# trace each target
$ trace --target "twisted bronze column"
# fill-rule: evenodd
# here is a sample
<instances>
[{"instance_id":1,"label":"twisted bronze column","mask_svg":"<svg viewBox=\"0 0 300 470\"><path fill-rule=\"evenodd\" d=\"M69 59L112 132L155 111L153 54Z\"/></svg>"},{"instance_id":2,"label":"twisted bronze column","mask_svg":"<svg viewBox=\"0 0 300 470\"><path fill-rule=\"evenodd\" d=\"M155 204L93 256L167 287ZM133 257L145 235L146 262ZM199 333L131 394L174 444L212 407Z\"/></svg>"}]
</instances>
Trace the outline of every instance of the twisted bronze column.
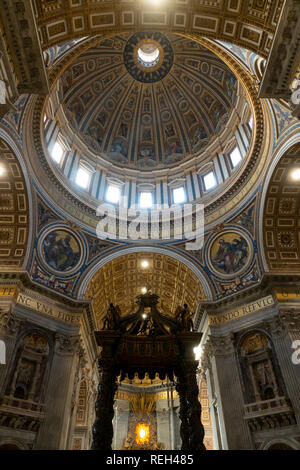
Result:
<instances>
[{"instance_id":1,"label":"twisted bronze column","mask_svg":"<svg viewBox=\"0 0 300 470\"><path fill-rule=\"evenodd\" d=\"M189 432L189 450L206 450L206 449L203 443L204 437L204 429L203 425L201 421L201 415L202 409L201 405L199 401L199 392L197 383L196 376L197 365L191 364L185 368L185 381L187 389L188 414Z\"/></svg>"},{"instance_id":2,"label":"twisted bronze column","mask_svg":"<svg viewBox=\"0 0 300 470\"><path fill-rule=\"evenodd\" d=\"M187 395L186 390L186 386L184 382L178 381L176 384L176 390L179 395L180 406L179 415L181 421L180 430L180 434L182 443L181 450L189 450L189 435L188 410Z\"/></svg>"},{"instance_id":3,"label":"twisted bronze column","mask_svg":"<svg viewBox=\"0 0 300 470\"><path fill-rule=\"evenodd\" d=\"M92 450L112 450L113 430L113 426L112 422L114 415L114 411L113 407L114 401L114 397L117 387L117 376L113 360L99 360L100 380L98 387L98 394L95 406L96 414L96 418L92 429L93 437Z\"/></svg>"},{"instance_id":4,"label":"twisted bronze column","mask_svg":"<svg viewBox=\"0 0 300 470\"><path fill-rule=\"evenodd\" d=\"M181 369L178 377L178 381L176 385L176 390L179 394L180 406L180 410L179 414L181 421L180 431L182 442L182 450L206 450L203 443L204 435L204 428L201 421L201 413L202 409L198 397L199 393L196 378L196 374L197 364L186 363Z\"/></svg>"}]
</instances>

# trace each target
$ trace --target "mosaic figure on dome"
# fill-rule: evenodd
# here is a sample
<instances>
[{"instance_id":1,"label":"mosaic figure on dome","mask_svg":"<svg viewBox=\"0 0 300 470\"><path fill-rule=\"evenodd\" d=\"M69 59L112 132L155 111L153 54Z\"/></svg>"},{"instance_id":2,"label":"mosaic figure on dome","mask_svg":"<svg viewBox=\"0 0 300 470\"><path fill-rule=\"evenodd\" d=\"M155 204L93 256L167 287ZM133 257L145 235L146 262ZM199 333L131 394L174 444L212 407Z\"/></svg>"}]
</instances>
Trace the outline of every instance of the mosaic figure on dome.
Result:
<instances>
[{"instance_id":1,"label":"mosaic figure on dome","mask_svg":"<svg viewBox=\"0 0 300 470\"><path fill-rule=\"evenodd\" d=\"M98 125L94 124L90 125L87 131L88 135L98 143L100 149L103 140L101 130Z\"/></svg>"},{"instance_id":2,"label":"mosaic figure on dome","mask_svg":"<svg viewBox=\"0 0 300 470\"><path fill-rule=\"evenodd\" d=\"M225 87L227 95L231 98L233 98L235 93L237 82L236 77L231 74L227 74L225 80Z\"/></svg>"},{"instance_id":3,"label":"mosaic figure on dome","mask_svg":"<svg viewBox=\"0 0 300 470\"><path fill-rule=\"evenodd\" d=\"M111 155L113 153L118 153L125 157L127 157L128 153L127 145L124 143L119 139L115 139L112 143L110 149L109 155Z\"/></svg>"},{"instance_id":4,"label":"mosaic figure on dome","mask_svg":"<svg viewBox=\"0 0 300 470\"><path fill-rule=\"evenodd\" d=\"M139 152L141 157L144 158L151 158L151 159L155 158L155 156L154 149L150 147L142 147Z\"/></svg>"},{"instance_id":5,"label":"mosaic figure on dome","mask_svg":"<svg viewBox=\"0 0 300 470\"><path fill-rule=\"evenodd\" d=\"M68 106L68 110L71 111L73 117L77 123L78 124L79 124L83 115L83 108L82 104L78 101L74 101Z\"/></svg>"},{"instance_id":6,"label":"mosaic figure on dome","mask_svg":"<svg viewBox=\"0 0 300 470\"><path fill-rule=\"evenodd\" d=\"M171 162L170 163L181 160L184 157L182 144L177 140L166 145L165 152L165 158L167 163Z\"/></svg>"},{"instance_id":7,"label":"mosaic figure on dome","mask_svg":"<svg viewBox=\"0 0 300 470\"><path fill-rule=\"evenodd\" d=\"M194 150L202 140L207 138L207 134L204 127L202 126L197 126L197 127L193 133L193 135L191 139L191 142L193 149Z\"/></svg>"},{"instance_id":8,"label":"mosaic figure on dome","mask_svg":"<svg viewBox=\"0 0 300 470\"><path fill-rule=\"evenodd\" d=\"M213 105L212 112L212 118L215 124L216 125L217 125L220 119L226 111L223 106L218 103L216 103Z\"/></svg>"},{"instance_id":9,"label":"mosaic figure on dome","mask_svg":"<svg viewBox=\"0 0 300 470\"><path fill-rule=\"evenodd\" d=\"M67 69L62 76L60 80L60 83L63 96L64 96L67 91L68 91L72 84L72 74L70 70L71 69Z\"/></svg>"}]
</instances>

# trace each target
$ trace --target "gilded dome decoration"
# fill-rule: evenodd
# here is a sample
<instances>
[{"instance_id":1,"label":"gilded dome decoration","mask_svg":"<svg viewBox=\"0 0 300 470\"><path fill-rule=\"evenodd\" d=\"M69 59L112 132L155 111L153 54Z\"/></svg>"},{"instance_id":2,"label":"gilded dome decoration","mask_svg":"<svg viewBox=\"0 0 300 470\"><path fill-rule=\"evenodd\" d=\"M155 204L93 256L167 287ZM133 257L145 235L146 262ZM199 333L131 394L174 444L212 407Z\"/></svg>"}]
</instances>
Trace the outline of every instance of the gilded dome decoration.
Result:
<instances>
[{"instance_id":1,"label":"gilded dome decoration","mask_svg":"<svg viewBox=\"0 0 300 470\"><path fill-rule=\"evenodd\" d=\"M77 137L95 154L109 161L128 168L150 169L170 167L201 154L205 148L220 136L234 110L238 86L237 79L224 62L212 52L195 42L175 35L143 32L130 35L123 35L103 40L80 55L72 65L65 71L60 80L60 98L65 115Z\"/></svg>"},{"instance_id":2,"label":"gilded dome decoration","mask_svg":"<svg viewBox=\"0 0 300 470\"><path fill-rule=\"evenodd\" d=\"M131 36L127 42L124 51L124 63L129 74L136 80L143 83L154 83L162 80L168 74L172 67L174 58L174 52L170 42L165 35L155 32L157 33L137 33Z\"/></svg>"}]
</instances>

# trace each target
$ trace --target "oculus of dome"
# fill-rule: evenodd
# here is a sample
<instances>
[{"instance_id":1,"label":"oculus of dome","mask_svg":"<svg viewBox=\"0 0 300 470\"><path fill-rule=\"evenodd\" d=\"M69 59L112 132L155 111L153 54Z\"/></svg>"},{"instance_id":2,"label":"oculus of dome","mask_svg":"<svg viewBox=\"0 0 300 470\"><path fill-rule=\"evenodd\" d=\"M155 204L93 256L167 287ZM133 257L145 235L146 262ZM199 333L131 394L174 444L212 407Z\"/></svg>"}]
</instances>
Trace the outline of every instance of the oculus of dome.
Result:
<instances>
[{"instance_id":1,"label":"oculus of dome","mask_svg":"<svg viewBox=\"0 0 300 470\"><path fill-rule=\"evenodd\" d=\"M138 59L141 65L145 67L149 67L149 68L154 66L158 63L160 56L160 52L159 47L155 43L151 41L152 42L146 42L139 47L137 51L137 53Z\"/></svg>"},{"instance_id":2,"label":"oculus of dome","mask_svg":"<svg viewBox=\"0 0 300 470\"><path fill-rule=\"evenodd\" d=\"M164 52L161 46L156 42L152 41L148 42L146 39L138 43L134 50L134 59L135 63L142 71L150 74L160 68L163 62L164 58Z\"/></svg>"},{"instance_id":3,"label":"oculus of dome","mask_svg":"<svg viewBox=\"0 0 300 470\"><path fill-rule=\"evenodd\" d=\"M154 83L160 81L168 74L172 67L174 58L174 52L170 42L165 36L160 33L146 33L137 33L130 37L124 49L124 63L129 74L136 80L143 83Z\"/></svg>"}]
</instances>

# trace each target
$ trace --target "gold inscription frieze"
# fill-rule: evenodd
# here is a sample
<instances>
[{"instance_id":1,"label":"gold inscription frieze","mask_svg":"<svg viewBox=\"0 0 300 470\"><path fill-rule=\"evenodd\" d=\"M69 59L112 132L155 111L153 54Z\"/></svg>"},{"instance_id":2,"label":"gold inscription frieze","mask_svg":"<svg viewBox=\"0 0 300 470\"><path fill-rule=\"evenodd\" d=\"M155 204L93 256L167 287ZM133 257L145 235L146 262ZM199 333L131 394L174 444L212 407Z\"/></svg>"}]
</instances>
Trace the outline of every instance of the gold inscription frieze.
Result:
<instances>
[{"instance_id":1,"label":"gold inscription frieze","mask_svg":"<svg viewBox=\"0 0 300 470\"><path fill-rule=\"evenodd\" d=\"M15 298L17 303L18 304L47 316L60 320L66 323L76 325L80 325L80 320L81 316L78 314L74 314L70 313L51 304L41 300L37 300L37 299L26 294L20 293L17 286L0 286L0 297L7 298Z\"/></svg>"},{"instance_id":2,"label":"gold inscription frieze","mask_svg":"<svg viewBox=\"0 0 300 470\"><path fill-rule=\"evenodd\" d=\"M251 314L268 308L275 305L274 297L271 295L265 297L234 310L229 311L222 314L217 315L213 315L209 317L209 325L216 326L227 323Z\"/></svg>"}]
</instances>

